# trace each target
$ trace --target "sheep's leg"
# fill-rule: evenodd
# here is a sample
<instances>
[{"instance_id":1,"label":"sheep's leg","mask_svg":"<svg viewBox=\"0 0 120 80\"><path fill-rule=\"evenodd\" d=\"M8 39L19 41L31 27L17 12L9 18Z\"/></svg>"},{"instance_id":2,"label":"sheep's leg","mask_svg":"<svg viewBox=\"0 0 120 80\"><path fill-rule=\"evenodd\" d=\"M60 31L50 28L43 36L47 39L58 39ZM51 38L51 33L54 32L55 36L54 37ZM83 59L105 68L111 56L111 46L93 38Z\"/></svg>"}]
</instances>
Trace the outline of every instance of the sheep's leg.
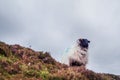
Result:
<instances>
[{"instance_id":1,"label":"sheep's leg","mask_svg":"<svg viewBox=\"0 0 120 80\"><path fill-rule=\"evenodd\" d=\"M81 63L72 59L69 59L69 66L82 66L84 64L82 63Z\"/></svg>"}]
</instances>

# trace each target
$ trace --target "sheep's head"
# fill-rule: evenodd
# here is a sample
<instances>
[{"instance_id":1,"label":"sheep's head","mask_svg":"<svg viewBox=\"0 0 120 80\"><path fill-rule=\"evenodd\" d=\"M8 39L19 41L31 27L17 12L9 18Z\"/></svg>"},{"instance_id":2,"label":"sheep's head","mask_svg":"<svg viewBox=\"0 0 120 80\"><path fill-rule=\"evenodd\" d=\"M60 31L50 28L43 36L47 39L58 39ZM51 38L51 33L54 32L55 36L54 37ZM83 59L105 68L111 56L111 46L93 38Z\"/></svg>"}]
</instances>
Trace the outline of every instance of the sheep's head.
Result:
<instances>
[{"instance_id":1,"label":"sheep's head","mask_svg":"<svg viewBox=\"0 0 120 80\"><path fill-rule=\"evenodd\" d=\"M78 39L78 42L80 43L78 43L80 47L84 48L88 48L89 46L90 41L86 39Z\"/></svg>"}]
</instances>

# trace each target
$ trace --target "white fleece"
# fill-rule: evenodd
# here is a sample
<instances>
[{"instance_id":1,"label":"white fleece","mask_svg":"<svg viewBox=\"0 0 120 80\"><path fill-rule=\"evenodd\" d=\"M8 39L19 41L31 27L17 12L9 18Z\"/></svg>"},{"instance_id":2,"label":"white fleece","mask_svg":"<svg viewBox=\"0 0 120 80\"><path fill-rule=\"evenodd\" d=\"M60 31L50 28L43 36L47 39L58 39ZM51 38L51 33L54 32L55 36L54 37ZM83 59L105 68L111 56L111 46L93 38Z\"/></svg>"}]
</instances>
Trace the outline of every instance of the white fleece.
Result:
<instances>
[{"instance_id":1,"label":"white fleece","mask_svg":"<svg viewBox=\"0 0 120 80\"><path fill-rule=\"evenodd\" d=\"M70 59L71 59L80 63L86 65L88 61L88 52L87 54L88 50L89 49L83 48L82 48L77 44L79 43L75 43L71 48L67 49L63 56L62 63L66 64L70 66Z\"/></svg>"}]
</instances>

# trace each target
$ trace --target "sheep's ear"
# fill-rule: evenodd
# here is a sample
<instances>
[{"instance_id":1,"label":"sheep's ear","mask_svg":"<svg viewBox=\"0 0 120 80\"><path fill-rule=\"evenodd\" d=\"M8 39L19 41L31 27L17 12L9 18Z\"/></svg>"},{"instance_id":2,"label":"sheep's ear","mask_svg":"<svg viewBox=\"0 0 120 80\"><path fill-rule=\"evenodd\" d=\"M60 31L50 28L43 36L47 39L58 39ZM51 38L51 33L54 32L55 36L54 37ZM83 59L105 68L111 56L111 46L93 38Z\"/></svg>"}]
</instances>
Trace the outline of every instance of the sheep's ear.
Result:
<instances>
[{"instance_id":1,"label":"sheep's ear","mask_svg":"<svg viewBox=\"0 0 120 80\"><path fill-rule=\"evenodd\" d=\"M90 43L89 39L88 42L89 43Z\"/></svg>"},{"instance_id":2,"label":"sheep's ear","mask_svg":"<svg viewBox=\"0 0 120 80\"><path fill-rule=\"evenodd\" d=\"M82 41L81 37L79 40L80 41Z\"/></svg>"}]
</instances>

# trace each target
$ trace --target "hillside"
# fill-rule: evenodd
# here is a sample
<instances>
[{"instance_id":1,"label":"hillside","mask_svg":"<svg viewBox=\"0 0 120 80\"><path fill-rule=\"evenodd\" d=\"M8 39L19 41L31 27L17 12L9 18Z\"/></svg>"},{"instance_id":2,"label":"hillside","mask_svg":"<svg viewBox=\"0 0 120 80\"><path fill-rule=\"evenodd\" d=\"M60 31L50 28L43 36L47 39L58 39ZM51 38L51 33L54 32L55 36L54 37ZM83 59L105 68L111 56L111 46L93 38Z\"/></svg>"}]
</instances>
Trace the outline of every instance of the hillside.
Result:
<instances>
[{"instance_id":1,"label":"hillside","mask_svg":"<svg viewBox=\"0 0 120 80\"><path fill-rule=\"evenodd\" d=\"M16 44L14 45L9 45L3 42L0 42L0 80L120 80L120 77L116 75L111 74L99 73L95 73L94 71L86 69L85 68L84 66L78 67L69 67L56 61L56 60L52 58L50 54L48 52L36 51L33 50L29 48L26 48Z\"/></svg>"}]
</instances>

